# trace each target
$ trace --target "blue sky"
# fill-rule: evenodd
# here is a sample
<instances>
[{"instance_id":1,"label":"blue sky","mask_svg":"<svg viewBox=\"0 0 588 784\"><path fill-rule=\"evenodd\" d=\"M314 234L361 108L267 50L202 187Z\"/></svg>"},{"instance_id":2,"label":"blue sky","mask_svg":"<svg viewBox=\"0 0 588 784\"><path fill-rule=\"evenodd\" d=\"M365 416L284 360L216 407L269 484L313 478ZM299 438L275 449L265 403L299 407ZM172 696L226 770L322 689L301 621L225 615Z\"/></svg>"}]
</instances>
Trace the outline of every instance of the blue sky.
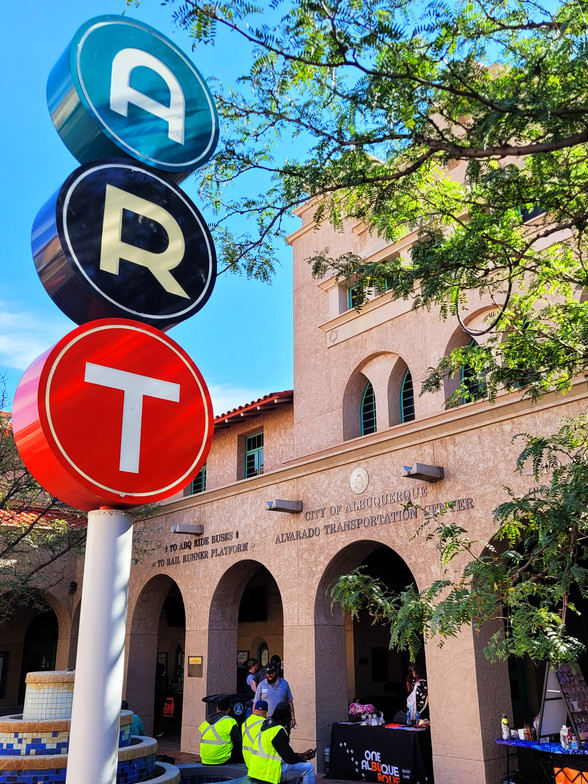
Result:
<instances>
[{"instance_id":1,"label":"blue sky","mask_svg":"<svg viewBox=\"0 0 588 784\"><path fill-rule=\"evenodd\" d=\"M80 25L94 16L123 13L152 25L168 36L191 57L205 78L231 81L240 70L247 68L245 48L235 39L191 52L191 39L172 24L172 7L161 6L160 0L141 0L139 7L127 7L124 0L25 0L6 4L0 37L3 78L0 93L3 107L0 134L3 158L0 233L1 275L0 300L0 374L5 377L9 403L25 368L39 355L75 327L46 294L38 278L30 250L30 231L37 212L79 164L64 146L52 124L46 103L46 86L48 74ZM281 256L282 265L271 286L225 274L219 277L212 295L204 309L168 333L194 358L210 389L216 415L271 392L292 388L292 313L290 248L284 244ZM181 186L206 215L190 176ZM300 224L293 218L292 230Z\"/></svg>"}]
</instances>

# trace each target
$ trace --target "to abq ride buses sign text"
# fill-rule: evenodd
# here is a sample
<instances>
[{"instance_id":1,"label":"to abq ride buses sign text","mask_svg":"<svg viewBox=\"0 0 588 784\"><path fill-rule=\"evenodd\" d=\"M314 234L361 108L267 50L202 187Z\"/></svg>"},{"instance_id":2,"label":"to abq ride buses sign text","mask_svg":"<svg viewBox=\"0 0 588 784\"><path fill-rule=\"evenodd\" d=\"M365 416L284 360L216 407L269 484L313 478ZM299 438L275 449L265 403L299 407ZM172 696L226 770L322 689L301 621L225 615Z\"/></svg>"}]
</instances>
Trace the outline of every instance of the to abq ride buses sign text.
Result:
<instances>
[{"instance_id":1,"label":"to abq ride buses sign text","mask_svg":"<svg viewBox=\"0 0 588 784\"><path fill-rule=\"evenodd\" d=\"M88 511L106 505L121 508L162 500L183 488L205 463L213 434L212 404L204 380L190 357L163 332L197 312L209 299L216 277L216 257L213 242L203 217L177 183L212 157L218 138L218 119L212 95L197 69L176 46L151 27L123 17L105 16L90 20L80 28L51 73L47 91L50 113L60 137L83 166L74 171L37 214L32 231L32 250L36 269L49 296L67 316L80 325L34 362L21 379L13 404L13 431L24 463L47 491L69 504Z\"/></svg>"}]
</instances>

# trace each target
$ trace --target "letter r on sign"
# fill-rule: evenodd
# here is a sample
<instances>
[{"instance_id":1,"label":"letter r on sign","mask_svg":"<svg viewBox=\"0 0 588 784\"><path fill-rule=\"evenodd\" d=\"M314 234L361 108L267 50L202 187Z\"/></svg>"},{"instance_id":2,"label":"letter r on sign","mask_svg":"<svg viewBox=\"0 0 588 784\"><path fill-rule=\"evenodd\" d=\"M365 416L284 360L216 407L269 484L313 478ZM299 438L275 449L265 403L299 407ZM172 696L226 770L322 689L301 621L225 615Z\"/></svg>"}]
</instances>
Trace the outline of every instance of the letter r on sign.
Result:
<instances>
[{"instance_id":1,"label":"letter r on sign","mask_svg":"<svg viewBox=\"0 0 588 784\"><path fill-rule=\"evenodd\" d=\"M152 397L179 403L180 395L180 384L174 383L147 376L87 362L85 368L85 382L123 391L123 404L119 470L130 473L139 473L141 431L143 402L143 397Z\"/></svg>"},{"instance_id":2,"label":"letter r on sign","mask_svg":"<svg viewBox=\"0 0 588 784\"><path fill-rule=\"evenodd\" d=\"M148 268L159 283L167 292L185 298L190 297L170 272L182 262L185 252L185 242L182 230L175 218L162 206L107 183L105 191L104 211L101 244L100 269L115 275L119 275L119 264L122 259ZM168 248L161 252L153 252L122 241L123 221L123 214L125 210L159 223L168 234Z\"/></svg>"}]
</instances>

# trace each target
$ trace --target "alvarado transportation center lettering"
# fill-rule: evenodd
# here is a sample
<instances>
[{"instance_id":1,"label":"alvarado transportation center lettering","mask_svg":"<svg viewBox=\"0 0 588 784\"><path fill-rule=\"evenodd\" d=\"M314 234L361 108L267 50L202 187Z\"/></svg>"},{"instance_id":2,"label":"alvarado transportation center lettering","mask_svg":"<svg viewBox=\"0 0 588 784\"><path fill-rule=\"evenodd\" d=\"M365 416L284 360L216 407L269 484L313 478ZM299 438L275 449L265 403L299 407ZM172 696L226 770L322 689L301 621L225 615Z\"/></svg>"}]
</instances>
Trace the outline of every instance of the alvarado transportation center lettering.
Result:
<instances>
[{"instance_id":1,"label":"alvarado transportation center lettering","mask_svg":"<svg viewBox=\"0 0 588 784\"><path fill-rule=\"evenodd\" d=\"M419 507L406 505L403 509L377 513L367 516L348 519L340 522L322 523L318 526L278 533L275 540L275 544L280 544L319 537L322 531L325 536L355 530L362 530L376 526L409 520L418 518ZM410 490L403 493L391 493L363 499L357 499L345 505L344 512L375 508L387 503L411 502L412 497L426 496L426 486L415 487L411 496ZM474 508L473 498L469 497L428 505L420 508L424 511L433 513L451 503L452 511L463 511ZM328 516L338 515L343 509L343 505L332 506L309 510L305 514L306 520L321 520Z\"/></svg>"},{"instance_id":2,"label":"alvarado transportation center lettering","mask_svg":"<svg viewBox=\"0 0 588 784\"><path fill-rule=\"evenodd\" d=\"M377 526L417 519L420 511L433 513L450 504L453 511L458 512L474 508L474 499L469 497L417 507L409 504L415 499L427 497L427 485L419 485L409 490L386 493L377 496L355 499L344 504L338 504L307 510L304 514L305 520L319 524L296 530L277 533L274 544L289 543L347 532L364 530ZM162 568L249 551L249 542L238 542L239 531L229 531L184 541L178 544L172 543L165 546L165 556L153 562L152 566ZM388 511L382 510L369 515L355 517L336 522L323 522L326 518L366 510L376 510L385 505L404 503L402 508Z\"/></svg>"}]
</instances>

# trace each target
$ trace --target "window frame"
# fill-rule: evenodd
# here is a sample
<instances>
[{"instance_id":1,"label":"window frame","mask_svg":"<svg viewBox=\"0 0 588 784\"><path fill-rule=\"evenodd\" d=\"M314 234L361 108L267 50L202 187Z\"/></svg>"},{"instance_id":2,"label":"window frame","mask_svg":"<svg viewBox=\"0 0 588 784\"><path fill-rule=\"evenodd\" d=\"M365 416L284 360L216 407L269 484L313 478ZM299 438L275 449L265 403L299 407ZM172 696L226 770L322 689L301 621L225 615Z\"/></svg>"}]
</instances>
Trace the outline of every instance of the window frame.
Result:
<instances>
[{"instance_id":1,"label":"window frame","mask_svg":"<svg viewBox=\"0 0 588 784\"><path fill-rule=\"evenodd\" d=\"M360 433L362 436L371 434L377 432L377 417L375 391L370 380L368 379L362 394L360 406ZM371 403L368 402L367 405L371 405L372 411L370 412L366 410L366 395L371 391ZM369 415L373 429L369 429L370 425L365 425Z\"/></svg>"},{"instance_id":2,"label":"window frame","mask_svg":"<svg viewBox=\"0 0 588 784\"><path fill-rule=\"evenodd\" d=\"M196 475L191 482L189 486L189 494L191 495L198 494L206 490L207 468L207 463L205 462L204 464ZM196 490L196 484L201 484L200 488Z\"/></svg>"},{"instance_id":3,"label":"window frame","mask_svg":"<svg viewBox=\"0 0 588 784\"><path fill-rule=\"evenodd\" d=\"M401 423L413 421L416 419L416 414L414 390L414 385L411 372L409 368L407 368L402 379L400 390L400 397L399 401L400 405L400 419ZM408 406L405 400L407 382L410 378L410 392L412 399L410 406L412 409L412 416L407 416L406 410Z\"/></svg>"},{"instance_id":4,"label":"window frame","mask_svg":"<svg viewBox=\"0 0 588 784\"><path fill-rule=\"evenodd\" d=\"M244 452L244 478L252 478L260 475L264 473L264 435L263 430L251 434L245 437ZM256 446L250 446L250 441L261 438L261 444ZM253 459L253 470L250 472L248 463L251 456ZM258 459L261 455L261 460Z\"/></svg>"}]
</instances>

